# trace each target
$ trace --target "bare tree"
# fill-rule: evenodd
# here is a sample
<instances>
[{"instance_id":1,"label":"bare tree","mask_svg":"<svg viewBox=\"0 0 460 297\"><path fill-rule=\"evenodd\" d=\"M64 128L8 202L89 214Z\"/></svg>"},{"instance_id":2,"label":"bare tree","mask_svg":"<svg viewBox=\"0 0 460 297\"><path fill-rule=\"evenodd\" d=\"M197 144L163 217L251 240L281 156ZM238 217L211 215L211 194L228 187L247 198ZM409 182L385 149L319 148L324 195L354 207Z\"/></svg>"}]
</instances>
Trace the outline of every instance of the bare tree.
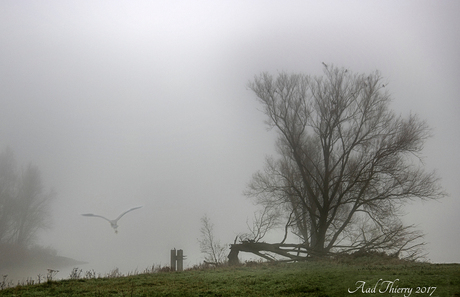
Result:
<instances>
[{"instance_id":1,"label":"bare tree","mask_svg":"<svg viewBox=\"0 0 460 297\"><path fill-rule=\"evenodd\" d=\"M200 245L200 250L205 256L205 261L212 264L219 265L225 263L226 259L226 249L214 235L214 226L206 214L201 220L202 226L200 230L201 234L201 237L199 241Z\"/></svg>"},{"instance_id":2,"label":"bare tree","mask_svg":"<svg viewBox=\"0 0 460 297\"><path fill-rule=\"evenodd\" d=\"M55 197L55 193L52 191L45 193L43 189L40 172L38 167L29 164L27 168L22 172L18 194L15 200L14 209L15 214L14 219L12 238L14 242L20 245L29 246L33 241L39 229L46 229L50 227L50 221L49 208L51 200Z\"/></svg>"},{"instance_id":3,"label":"bare tree","mask_svg":"<svg viewBox=\"0 0 460 297\"><path fill-rule=\"evenodd\" d=\"M50 224L49 208L51 200L56 196L53 191L44 192L40 172L37 167L30 164L18 175L13 153L10 149L6 149L0 155L0 242L19 245L25 247L29 247L33 242L34 238L39 230L48 228Z\"/></svg>"},{"instance_id":4,"label":"bare tree","mask_svg":"<svg viewBox=\"0 0 460 297\"><path fill-rule=\"evenodd\" d=\"M280 158L267 158L265 169L255 174L246 193L262 205L277 205L287 213L293 214L295 223L293 230L303 241L310 254L319 256L334 252L361 250L383 250L398 253L404 252L408 255L422 245L415 242L420 239L421 233L402 225L399 219L401 207L411 199L436 199L445 195L434 172L424 172L421 154L424 142L430 135L429 127L414 114L405 118L398 116L389 108L390 97L386 87L383 91L382 78L378 72L370 74L353 74L349 71L329 65L324 67L324 77L281 73L275 78L267 73L257 76L249 85L263 105L269 127L276 129L279 135L276 145Z\"/></svg>"}]
</instances>

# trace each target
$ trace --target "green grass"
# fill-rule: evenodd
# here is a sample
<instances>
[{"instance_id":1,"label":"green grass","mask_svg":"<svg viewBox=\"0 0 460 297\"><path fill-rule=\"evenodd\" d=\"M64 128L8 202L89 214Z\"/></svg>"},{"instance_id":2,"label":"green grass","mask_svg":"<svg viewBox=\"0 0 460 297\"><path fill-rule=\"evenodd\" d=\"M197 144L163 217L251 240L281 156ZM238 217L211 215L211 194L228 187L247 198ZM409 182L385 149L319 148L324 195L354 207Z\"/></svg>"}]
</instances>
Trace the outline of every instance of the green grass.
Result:
<instances>
[{"instance_id":1,"label":"green grass","mask_svg":"<svg viewBox=\"0 0 460 297\"><path fill-rule=\"evenodd\" d=\"M396 264L338 263L327 261L288 264L284 263L251 265L213 269L192 270L181 272L167 272L143 274L116 278L100 278L52 281L37 285L19 286L0 291L0 296L404 296L404 293L363 293L359 290L351 295L348 290L355 290L357 281L366 281L365 289L374 287L377 282L400 280L395 283L399 288L413 288L411 296L430 296L430 294L420 292L416 293L417 288L437 287L432 296L460 296L460 264L400 263Z\"/></svg>"}]
</instances>

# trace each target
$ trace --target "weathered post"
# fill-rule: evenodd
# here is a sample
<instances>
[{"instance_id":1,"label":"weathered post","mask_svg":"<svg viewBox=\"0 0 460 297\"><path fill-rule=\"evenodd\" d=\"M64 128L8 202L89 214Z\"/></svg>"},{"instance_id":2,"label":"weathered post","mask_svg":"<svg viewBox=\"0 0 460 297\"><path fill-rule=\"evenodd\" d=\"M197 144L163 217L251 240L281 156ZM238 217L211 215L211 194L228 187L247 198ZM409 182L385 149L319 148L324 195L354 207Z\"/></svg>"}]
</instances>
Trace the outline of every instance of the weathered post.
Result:
<instances>
[{"instance_id":1,"label":"weathered post","mask_svg":"<svg viewBox=\"0 0 460 297\"><path fill-rule=\"evenodd\" d=\"M171 270L172 271L183 271L183 260L185 257L183 254L183 250L177 250L177 254L175 248L171 250L170 259L171 257L170 261L171 265L170 264Z\"/></svg>"},{"instance_id":2,"label":"weathered post","mask_svg":"<svg viewBox=\"0 0 460 297\"><path fill-rule=\"evenodd\" d=\"M181 272L182 270L183 272L183 261L184 257L183 254L183 250L179 249L178 251L177 249L177 254L176 258L177 262L177 271Z\"/></svg>"},{"instance_id":3,"label":"weathered post","mask_svg":"<svg viewBox=\"0 0 460 297\"><path fill-rule=\"evenodd\" d=\"M176 271L176 250L175 248L171 250L170 263L171 271Z\"/></svg>"}]
</instances>

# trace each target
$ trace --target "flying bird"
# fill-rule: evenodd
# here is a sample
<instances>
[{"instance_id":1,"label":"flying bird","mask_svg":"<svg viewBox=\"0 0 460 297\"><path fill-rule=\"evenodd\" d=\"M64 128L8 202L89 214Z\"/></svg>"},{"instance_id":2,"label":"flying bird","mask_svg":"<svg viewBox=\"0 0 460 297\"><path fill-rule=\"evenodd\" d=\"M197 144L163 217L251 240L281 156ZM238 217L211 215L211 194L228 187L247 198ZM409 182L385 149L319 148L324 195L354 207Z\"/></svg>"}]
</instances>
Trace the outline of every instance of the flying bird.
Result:
<instances>
[{"instance_id":1,"label":"flying bird","mask_svg":"<svg viewBox=\"0 0 460 297\"><path fill-rule=\"evenodd\" d=\"M106 220L110 223L112 228L114 229L115 233L118 233L117 226L118 228L118 224L117 223L119 219L127 213L134 210L141 208L143 206L138 206L140 207L135 207L128 210L119 215L116 219L112 220L106 218L102 216L93 214L82 214L82 216L93 217L99 217Z\"/></svg>"}]
</instances>

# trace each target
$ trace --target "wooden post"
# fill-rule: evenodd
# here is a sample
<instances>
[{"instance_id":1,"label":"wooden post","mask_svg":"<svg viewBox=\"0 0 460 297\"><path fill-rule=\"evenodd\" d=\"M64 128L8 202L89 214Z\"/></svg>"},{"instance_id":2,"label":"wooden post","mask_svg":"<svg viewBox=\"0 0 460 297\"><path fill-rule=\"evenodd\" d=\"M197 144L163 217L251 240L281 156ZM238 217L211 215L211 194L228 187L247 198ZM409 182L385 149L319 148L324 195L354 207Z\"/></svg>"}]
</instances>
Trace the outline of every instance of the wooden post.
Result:
<instances>
[{"instance_id":1,"label":"wooden post","mask_svg":"<svg viewBox=\"0 0 460 297\"><path fill-rule=\"evenodd\" d=\"M177 254L176 258L177 262L177 271L181 272L182 270L183 272L183 258L184 258L183 254L183 250L179 249L178 251L177 249Z\"/></svg>"},{"instance_id":2,"label":"wooden post","mask_svg":"<svg viewBox=\"0 0 460 297\"><path fill-rule=\"evenodd\" d=\"M185 258L183 254L183 250L177 250L177 254L176 252L176 248L171 250L170 259L171 257L170 261L171 265L170 264L171 271L183 271L183 259Z\"/></svg>"},{"instance_id":3,"label":"wooden post","mask_svg":"<svg viewBox=\"0 0 460 297\"><path fill-rule=\"evenodd\" d=\"M175 248L171 250L170 265L171 271L176 271L176 250Z\"/></svg>"}]
</instances>

